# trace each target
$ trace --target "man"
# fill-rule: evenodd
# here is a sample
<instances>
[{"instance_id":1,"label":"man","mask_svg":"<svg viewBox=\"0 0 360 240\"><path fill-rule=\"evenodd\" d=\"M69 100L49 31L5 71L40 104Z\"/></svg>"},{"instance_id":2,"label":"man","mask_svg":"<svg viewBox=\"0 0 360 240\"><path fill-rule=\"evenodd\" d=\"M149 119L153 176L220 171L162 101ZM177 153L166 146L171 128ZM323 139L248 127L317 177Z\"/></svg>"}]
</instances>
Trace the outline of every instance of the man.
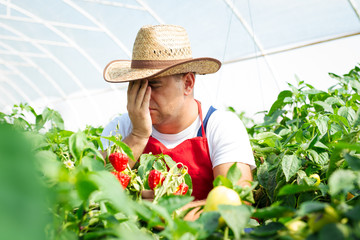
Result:
<instances>
[{"instance_id":1,"label":"man","mask_svg":"<svg viewBox=\"0 0 360 240\"><path fill-rule=\"evenodd\" d=\"M232 113L215 109L194 99L195 74L203 74L214 73L220 68L221 64L218 60L211 58L192 58L190 44L186 31L181 26L167 25L159 25L155 26L145 26L140 29L135 40L131 62L118 60L109 63L104 70L104 79L109 82L129 82L127 94L127 106L128 114L124 114L114 120L104 128L103 135L108 136L119 126L118 132L123 136L123 140L132 150L136 160L143 153L162 153L170 155L177 162L181 162L188 166L189 172L193 182L193 196L202 204L208 193L213 188L212 182L219 175L225 175L232 164L236 162L243 175L238 184L247 186L252 179L251 171L255 166L254 160L246 129L236 115ZM131 167L136 163L130 162Z\"/></svg>"}]
</instances>

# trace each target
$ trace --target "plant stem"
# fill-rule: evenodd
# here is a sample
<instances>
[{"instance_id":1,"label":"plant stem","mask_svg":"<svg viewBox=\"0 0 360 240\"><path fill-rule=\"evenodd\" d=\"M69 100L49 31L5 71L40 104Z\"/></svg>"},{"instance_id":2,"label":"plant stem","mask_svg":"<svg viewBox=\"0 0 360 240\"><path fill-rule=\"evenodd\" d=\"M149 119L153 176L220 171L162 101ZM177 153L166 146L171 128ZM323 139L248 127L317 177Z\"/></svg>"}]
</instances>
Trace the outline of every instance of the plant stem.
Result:
<instances>
[{"instance_id":1,"label":"plant stem","mask_svg":"<svg viewBox=\"0 0 360 240\"><path fill-rule=\"evenodd\" d=\"M229 227L226 227L224 233L224 240L229 240L228 235L229 231Z\"/></svg>"}]
</instances>

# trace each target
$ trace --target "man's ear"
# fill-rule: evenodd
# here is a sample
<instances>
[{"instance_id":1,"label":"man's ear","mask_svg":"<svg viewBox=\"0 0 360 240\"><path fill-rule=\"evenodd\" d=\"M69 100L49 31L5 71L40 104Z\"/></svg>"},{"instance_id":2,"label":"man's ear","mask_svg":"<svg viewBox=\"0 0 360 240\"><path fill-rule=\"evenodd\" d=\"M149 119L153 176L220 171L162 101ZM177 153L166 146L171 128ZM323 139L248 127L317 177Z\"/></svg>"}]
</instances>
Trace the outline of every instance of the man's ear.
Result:
<instances>
[{"instance_id":1,"label":"man's ear","mask_svg":"<svg viewBox=\"0 0 360 240\"><path fill-rule=\"evenodd\" d=\"M193 91L195 82L195 77L194 73L190 72L188 73L187 73L183 76L184 84L184 91L185 89L184 93L186 96L191 95Z\"/></svg>"}]
</instances>

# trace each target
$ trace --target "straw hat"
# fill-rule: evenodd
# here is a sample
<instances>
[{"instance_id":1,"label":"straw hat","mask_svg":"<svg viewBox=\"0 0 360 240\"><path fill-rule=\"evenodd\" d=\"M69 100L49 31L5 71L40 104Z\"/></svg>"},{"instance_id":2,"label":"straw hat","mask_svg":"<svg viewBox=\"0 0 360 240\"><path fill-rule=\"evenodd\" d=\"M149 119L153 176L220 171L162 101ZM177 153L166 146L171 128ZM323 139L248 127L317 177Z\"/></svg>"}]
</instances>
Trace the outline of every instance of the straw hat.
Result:
<instances>
[{"instance_id":1,"label":"straw hat","mask_svg":"<svg viewBox=\"0 0 360 240\"><path fill-rule=\"evenodd\" d=\"M135 40L133 48L132 60L116 60L109 63L104 70L104 79L109 82L125 82L143 79L148 79L165 76L189 72L194 72L200 74L205 74L214 73L219 70L221 63L217 59L211 58L192 58L192 54L189 40L185 29L179 26L171 25L157 25L153 26L145 26L140 29Z\"/></svg>"}]
</instances>

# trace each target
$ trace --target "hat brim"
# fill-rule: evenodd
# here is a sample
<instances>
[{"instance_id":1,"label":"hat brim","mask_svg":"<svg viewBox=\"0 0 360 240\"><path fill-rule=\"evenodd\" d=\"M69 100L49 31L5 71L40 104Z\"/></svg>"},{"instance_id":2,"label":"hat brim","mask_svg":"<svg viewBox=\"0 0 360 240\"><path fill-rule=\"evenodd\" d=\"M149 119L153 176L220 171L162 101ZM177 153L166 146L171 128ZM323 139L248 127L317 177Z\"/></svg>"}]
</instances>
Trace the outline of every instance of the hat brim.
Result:
<instances>
[{"instance_id":1,"label":"hat brim","mask_svg":"<svg viewBox=\"0 0 360 240\"><path fill-rule=\"evenodd\" d=\"M190 72L194 72L198 74L208 74L217 72L221 68L221 63L219 60L212 58L198 58L194 59L186 60L180 63L175 64L162 69L133 68L131 68L131 61L127 60L116 60L111 62L105 67L104 72L104 76L105 81L113 83L127 82L132 81L144 79L149 79L177 74Z\"/></svg>"}]
</instances>

